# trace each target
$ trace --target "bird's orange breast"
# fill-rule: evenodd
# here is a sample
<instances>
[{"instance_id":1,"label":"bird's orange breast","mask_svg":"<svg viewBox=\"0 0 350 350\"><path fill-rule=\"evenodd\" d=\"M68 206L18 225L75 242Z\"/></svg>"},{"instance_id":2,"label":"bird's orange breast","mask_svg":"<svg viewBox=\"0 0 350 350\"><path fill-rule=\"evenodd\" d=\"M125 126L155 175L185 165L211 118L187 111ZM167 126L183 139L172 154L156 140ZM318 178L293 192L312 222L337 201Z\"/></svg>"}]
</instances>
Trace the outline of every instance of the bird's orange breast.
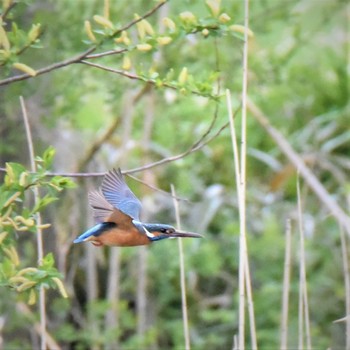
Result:
<instances>
[{"instance_id":1,"label":"bird's orange breast","mask_svg":"<svg viewBox=\"0 0 350 350\"><path fill-rule=\"evenodd\" d=\"M123 247L128 246L136 246L147 245L151 243L145 234L141 233L134 227L130 229L126 230L117 227L107 230L109 231L104 232L97 236L92 236L86 240L92 242L94 245L99 246L107 245L108 246L119 246Z\"/></svg>"}]
</instances>

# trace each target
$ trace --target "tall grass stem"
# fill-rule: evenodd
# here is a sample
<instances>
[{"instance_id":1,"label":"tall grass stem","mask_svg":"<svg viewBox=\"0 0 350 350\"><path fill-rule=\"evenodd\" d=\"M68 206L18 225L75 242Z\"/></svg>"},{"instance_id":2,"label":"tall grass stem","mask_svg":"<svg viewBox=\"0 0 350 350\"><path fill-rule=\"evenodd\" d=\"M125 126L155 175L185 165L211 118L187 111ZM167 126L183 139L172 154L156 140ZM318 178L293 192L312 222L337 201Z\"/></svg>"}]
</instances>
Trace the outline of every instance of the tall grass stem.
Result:
<instances>
[{"instance_id":1,"label":"tall grass stem","mask_svg":"<svg viewBox=\"0 0 350 350\"><path fill-rule=\"evenodd\" d=\"M31 169L32 172L36 172L35 154L32 135L24 99L20 95L20 102L21 108L25 129L28 146ZM43 285L40 285L39 290L39 304L40 326L40 330L41 338L40 336L41 349L45 349L47 344L46 339L46 318L45 295L45 291ZM36 232L37 244L37 252L38 264L42 265L44 256L43 249L42 231L41 227L42 223L41 213L37 211L36 216L37 228ZM34 197L34 201L35 205L38 205L40 201L40 196L39 189L36 185L33 189Z\"/></svg>"},{"instance_id":2,"label":"tall grass stem","mask_svg":"<svg viewBox=\"0 0 350 350\"><path fill-rule=\"evenodd\" d=\"M182 309L183 325L185 344L185 349L190 350L190 340L188 320L186 290L185 271L185 267L183 249L183 243L181 238L178 238L179 261L180 265L180 279L181 291ZM171 190L174 204L176 220L176 225L178 229L181 229L179 206L178 200L176 198L176 194L174 186L171 183Z\"/></svg>"},{"instance_id":3,"label":"tall grass stem","mask_svg":"<svg viewBox=\"0 0 350 350\"><path fill-rule=\"evenodd\" d=\"M303 221L303 212L301 195L300 188L300 180L299 173L298 171L297 182L297 190L298 212L298 217L300 240L300 258L299 292L299 339L298 343L299 349L303 349L304 329L304 320L305 322L305 329L307 349L310 350L312 349L311 340L310 326L309 313L308 298L307 287L306 272L305 251L305 241Z\"/></svg>"},{"instance_id":4,"label":"tall grass stem","mask_svg":"<svg viewBox=\"0 0 350 350\"><path fill-rule=\"evenodd\" d=\"M288 342L288 323L289 301L290 282L291 266L291 220L287 219L286 223L285 238L285 252L284 271L283 282L282 303L281 326L281 335L280 350L287 350Z\"/></svg>"}]
</instances>

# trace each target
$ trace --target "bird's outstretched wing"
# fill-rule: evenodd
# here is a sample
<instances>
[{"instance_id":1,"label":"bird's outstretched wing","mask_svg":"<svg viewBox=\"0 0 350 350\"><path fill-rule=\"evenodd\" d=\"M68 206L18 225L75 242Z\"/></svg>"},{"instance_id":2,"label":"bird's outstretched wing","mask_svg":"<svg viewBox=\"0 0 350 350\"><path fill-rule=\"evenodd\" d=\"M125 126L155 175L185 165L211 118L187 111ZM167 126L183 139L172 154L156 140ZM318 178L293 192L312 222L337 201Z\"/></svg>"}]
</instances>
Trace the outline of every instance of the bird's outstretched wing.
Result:
<instances>
[{"instance_id":1,"label":"bird's outstretched wing","mask_svg":"<svg viewBox=\"0 0 350 350\"><path fill-rule=\"evenodd\" d=\"M118 170L114 169L110 170L105 176L102 183L101 189L103 195L109 204L110 203L115 208L127 215L131 218L138 221L142 205L138 198L136 197L127 185L124 179L120 169L118 167Z\"/></svg>"},{"instance_id":2,"label":"bird's outstretched wing","mask_svg":"<svg viewBox=\"0 0 350 350\"><path fill-rule=\"evenodd\" d=\"M113 212L114 208L110 203L106 200L101 191L90 191L88 197L90 206L93 208L93 215L96 222L101 223L107 221Z\"/></svg>"}]
</instances>

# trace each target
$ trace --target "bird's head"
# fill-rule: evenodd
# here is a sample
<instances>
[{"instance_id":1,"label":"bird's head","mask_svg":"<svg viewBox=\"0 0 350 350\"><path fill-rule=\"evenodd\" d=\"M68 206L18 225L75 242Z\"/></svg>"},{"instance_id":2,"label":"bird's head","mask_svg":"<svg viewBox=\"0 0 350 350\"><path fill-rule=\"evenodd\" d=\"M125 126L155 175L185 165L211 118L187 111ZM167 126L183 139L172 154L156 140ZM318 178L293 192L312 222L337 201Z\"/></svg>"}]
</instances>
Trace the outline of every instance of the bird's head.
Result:
<instances>
[{"instance_id":1,"label":"bird's head","mask_svg":"<svg viewBox=\"0 0 350 350\"><path fill-rule=\"evenodd\" d=\"M203 236L201 234L189 232L181 231L177 231L173 226L164 224L142 224L144 230L145 230L148 237L151 241L156 241L169 238L186 237L198 238L202 238Z\"/></svg>"}]
</instances>

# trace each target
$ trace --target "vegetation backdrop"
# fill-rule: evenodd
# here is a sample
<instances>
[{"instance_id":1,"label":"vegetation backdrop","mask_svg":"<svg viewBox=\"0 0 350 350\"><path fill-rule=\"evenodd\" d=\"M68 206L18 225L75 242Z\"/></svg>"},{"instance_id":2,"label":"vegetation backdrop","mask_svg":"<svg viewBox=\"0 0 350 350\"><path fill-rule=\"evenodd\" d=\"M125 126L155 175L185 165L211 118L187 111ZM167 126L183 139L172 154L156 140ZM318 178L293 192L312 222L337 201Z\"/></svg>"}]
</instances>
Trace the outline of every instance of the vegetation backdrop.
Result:
<instances>
[{"instance_id":1,"label":"vegetation backdrop","mask_svg":"<svg viewBox=\"0 0 350 350\"><path fill-rule=\"evenodd\" d=\"M244 28L244 1L133 1L83 0L79 1L3 0L0 19L0 180L0 342L4 349L46 348L58 349L185 349L182 309L178 242L174 240L158 242L147 248L97 248L87 244L73 245L73 239L94 224L87 202L87 192L101 183L103 173L114 167L120 167L133 178L127 177L128 184L143 201L143 220L175 224L175 209L169 185L174 185L179 201L182 228L204 234L205 239L183 241L190 345L192 349L231 349L237 344L239 291L239 202L235 185L235 171L225 92L229 91L239 141L241 126L242 59L245 34L249 39L246 203L248 252L253 296L257 343L260 349L296 348L343 349L350 346L349 325L350 303L348 256L350 143L347 58L349 5L343 0L250 1L249 31ZM245 333L246 348L254 347L247 314ZM322 199L312 185L318 180L329 201ZM296 161L310 168L311 177L302 172L298 175ZM292 158L285 148L291 147L297 158ZM270 124L262 122L264 116Z\"/></svg>"}]
</instances>

